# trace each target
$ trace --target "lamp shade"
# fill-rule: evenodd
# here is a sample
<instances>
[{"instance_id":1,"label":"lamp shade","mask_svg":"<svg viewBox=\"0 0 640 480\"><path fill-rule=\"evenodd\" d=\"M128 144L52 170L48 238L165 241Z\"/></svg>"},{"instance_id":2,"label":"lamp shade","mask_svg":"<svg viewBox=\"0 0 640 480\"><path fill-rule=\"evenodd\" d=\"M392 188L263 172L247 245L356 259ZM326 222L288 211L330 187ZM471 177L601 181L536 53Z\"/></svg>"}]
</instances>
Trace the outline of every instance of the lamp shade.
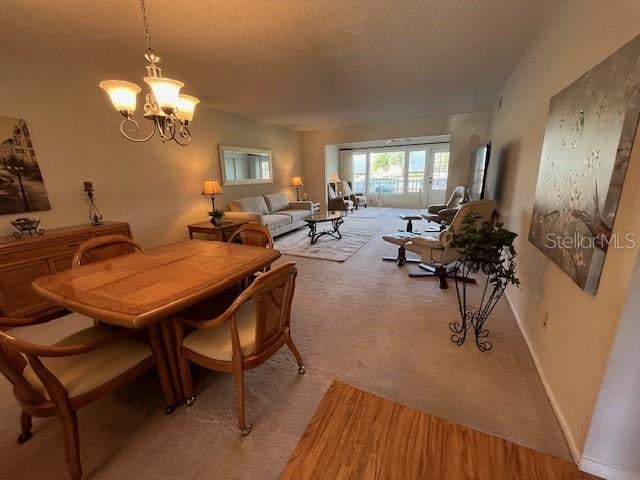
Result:
<instances>
[{"instance_id":1,"label":"lamp shade","mask_svg":"<svg viewBox=\"0 0 640 480\"><path fill-rule=\"evenodd\" d=\"M204 181L202 195L218 195L223 193L222 189L218 181L219 180L209 179Z\"/></svg>"},{"instance_id":2,"label":"lamp shade","mask_svg":"<svg viewBox=\"0 0 640 480\"><path fill-rule=\"evenodd\" d=\"M303 181L301 176L295 175L297 176L293 176L291 180L291 186L293 186L298 187L303 186Z\"/></svg>"},{"instance_id":3,"label":"lamp shade","mask_svg":"<svg viewBox=\"0 0 640 480\"><path fill-rule=\"evenodd\" d=\"M183 94L182 94L177 97L177 109L176 116L182 121L188 122L192 120L194 115L194 111L196 106L200 101L195 97Z\"/></svg>"},{"instance_id":4,"label":"lamp shade","mask_svg":"<svg viewBox=\"0 0 640 480\"><path fill-rule=\"evenodd\" d=\"M337 172L335 172L331 175L330 180L331 182L336 183L341 182L341 180L339 177Z\"/></svg>"},{"instance_id":5,"label":"lamp shade","mask_svg":"<svg viewBox=\"0 0 640 480\"><path fill-rule=\"evenodd\" d=\"M144 81L150 86L158 106L166 113L173 113L178 105L178 98L180 90L184 85L184 83L179 81L161 77L144 77Z\"/></svg>"},{"instance_id":6,"label":"lamp shade","mask_svg":"<svg viewBox=\"0 0 640 480\"><path fill-rule=\"evenodd\" d=\"M124 114L133 114L136 108L136 104L137 94L142 90L139 86L131 82L116 80L107 80L100 82L99 87L106 91L109 96L114 108Z\"/></svg>"}]
</instances>

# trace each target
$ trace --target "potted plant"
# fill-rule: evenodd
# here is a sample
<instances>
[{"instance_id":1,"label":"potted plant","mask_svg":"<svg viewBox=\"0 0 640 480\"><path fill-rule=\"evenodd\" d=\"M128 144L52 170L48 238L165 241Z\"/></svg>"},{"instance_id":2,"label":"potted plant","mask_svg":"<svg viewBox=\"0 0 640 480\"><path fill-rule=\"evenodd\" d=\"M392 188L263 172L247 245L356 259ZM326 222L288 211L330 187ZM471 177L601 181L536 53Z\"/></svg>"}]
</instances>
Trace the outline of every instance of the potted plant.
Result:
<instances>
[{"instance_id":1,"label":"potted plant","mask_svg":"<svg viewBox=\"0 0 640 480\"><path fill-rule=\"evenodd\" d=\"M211 222L216 226L220 226L222 223L222 219L224 215L224 214L223 210L216 209L211 212L212 219Z\"/></svg>"},{"instance_id":2,"label":"potted plant","mask_svg":"<svg viewBox=\"0 0 640 480\"><path fill-rule=\"evenodd\" d=\"M452 246L460 251L462 255L458 260L456 266L462 279L455 281L461 321L449 323L449 327L452 332L451 340L459 346L464 343L468 329L473 327L477 348L484 352L492 349L492 344L487 338L490 332L483 326L508 285L519 286L520 282L516 275L515 250L513 243L517 234L504 228L502 223L491 224L487 222L478 225L477 216L470 214L465 218L461 232L452 232ZM484 276L484 283L478 278L482 294L478 305L470 305L466 279L479 273Z\"/></svg>"}]
</instances>

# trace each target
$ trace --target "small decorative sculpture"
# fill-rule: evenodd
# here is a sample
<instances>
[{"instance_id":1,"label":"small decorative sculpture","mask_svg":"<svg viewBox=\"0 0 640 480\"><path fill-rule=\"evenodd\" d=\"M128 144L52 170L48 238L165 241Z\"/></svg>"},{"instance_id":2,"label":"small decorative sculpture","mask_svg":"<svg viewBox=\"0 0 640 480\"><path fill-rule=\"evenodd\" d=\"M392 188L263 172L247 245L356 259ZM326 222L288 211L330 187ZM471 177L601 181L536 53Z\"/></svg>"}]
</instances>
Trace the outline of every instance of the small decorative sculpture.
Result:
<instances>
[{"instance_id":1,"label":"small decorative sculpture","mask_svg":"<svg viewBox=\"0 0 640 480\"><path fill-rule=\"evenodd\" d=\"M29 236L33 236L34 232L37 235L42 235L46 232L42 228L38 228L40 221L39 217L27 218L17 218L10 223L18 230L12 234L16 238L21 238L25 232L29 233Z\"/></svg>"},{"instance_id":2,"label":"small decorative sculpture","mask_svg":"<svg viewBox=\"0 0 640 480\"><path fill-rule=\"evenodd\" d=\"M103 217L96 204L95 199L93 192L95 191L91 181L83 181L84 191L86 192L90 206L89 213L89 218L92 225L99 225L103 224Z\"/></svg>"}]
</instances>

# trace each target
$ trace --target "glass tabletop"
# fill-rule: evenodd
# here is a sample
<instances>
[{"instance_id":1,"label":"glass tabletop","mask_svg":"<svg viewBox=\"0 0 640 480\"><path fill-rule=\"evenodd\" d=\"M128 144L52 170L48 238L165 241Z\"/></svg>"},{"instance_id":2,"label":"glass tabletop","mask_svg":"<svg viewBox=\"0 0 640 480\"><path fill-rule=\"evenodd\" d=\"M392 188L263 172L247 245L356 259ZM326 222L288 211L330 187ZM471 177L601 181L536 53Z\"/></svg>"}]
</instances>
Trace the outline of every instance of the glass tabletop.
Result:
<instances>
[{"instance_id":1,"label":"glass tabletop","mask_svg":"<svg viewBox=\"0 0 640 480\"><path fill-rule=\"evenodd\" d=\"M309 222L324 222L329 221L336 220L345 216L345 212L341 211L325 211L323 212L318 212L305 216L303 220Z\"/></svg>"}]
</instances>

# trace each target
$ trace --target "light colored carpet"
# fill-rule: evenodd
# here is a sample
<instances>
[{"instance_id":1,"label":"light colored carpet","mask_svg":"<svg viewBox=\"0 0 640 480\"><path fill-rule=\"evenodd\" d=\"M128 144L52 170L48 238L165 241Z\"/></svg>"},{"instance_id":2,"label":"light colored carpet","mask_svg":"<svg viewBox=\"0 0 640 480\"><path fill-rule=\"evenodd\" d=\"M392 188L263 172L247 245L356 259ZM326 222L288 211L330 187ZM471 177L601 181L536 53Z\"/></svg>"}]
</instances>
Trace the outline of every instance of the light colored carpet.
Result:
<instances>
[{"instance_id":1,"label":"light colored carpet","mask_svg":"<svg viewBox=\"0 0 640 480\"><path fill-rule=\"evenodd\" d=\"M388 207L370 207L366 208L360 207L359 209L354 211L348 215L351 218L380 218L392 209Z\"/></svg>"},{"instance_id":2,"label":"light colored carpet","mask_svg":"<svg viewBox=\"0 0 640 480\"><path fill-rule=\"evenodd\" d=\"M236 428L232 376L195 370L197 400L193 407L181 407L171 416L164 415L158 386L152 374L82 410L79 418L83 466L88 479L276 479L333 378L428 413L567 459L569 452L515 320L505 301L501 301L487 323L495 348L489 353L479 353L471 341L459 349L449 341L448 322L458 317L455 290L441 291L433 278L409 279L406 273L417 266L398 267L393 263L380 261L381 256L396 253L396 248L382 240L381 233L405 227L396 210L391 210L378 219L359 219L362 228L381 231L344 263L285 256L281 261L295 259L300 271L292 313L292 333L307 365L307 374L299 377L292 355L284 348L271 361L247 373L247 414L255 429L248 438L241 438ZM0 477L14 479L66 479L66 470L61 432L57 419L35 419L33 440L20 447L15 440L19 431L19 412L8 383L0 378ZM38 340L54 338L50 326L45 325Z\"/></svg>"},{"instance_id":3,"label":"light colored carpet","mask_svg":"<svg viewBox=\"0 0 640 480\"><path fill-rule=\"evenodd\" d=\"M341 262L345 261L363 246L377 233L377 229L370 230L354 227L351 217L345 217L345 223L340 227L341 239L335 238L329 235L324 235L317 240L315 244L311 245L308 228L300 229L290 232L275 239L275 248L279 249L283 254L301 257L313 258ZM330 229L329 224L321 224L317 225L319 233L324 228Z\"/></svg>"}]
</instances>

